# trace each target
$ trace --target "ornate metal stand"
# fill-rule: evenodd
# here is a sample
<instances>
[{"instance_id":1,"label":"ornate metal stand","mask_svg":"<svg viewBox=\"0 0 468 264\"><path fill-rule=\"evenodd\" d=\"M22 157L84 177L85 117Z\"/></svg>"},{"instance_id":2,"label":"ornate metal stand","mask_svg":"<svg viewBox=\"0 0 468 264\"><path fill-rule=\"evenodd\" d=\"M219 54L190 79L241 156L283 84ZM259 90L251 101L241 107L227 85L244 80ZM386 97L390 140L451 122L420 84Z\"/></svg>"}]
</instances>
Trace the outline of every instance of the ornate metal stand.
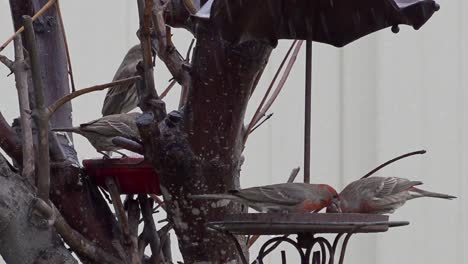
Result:
<instances>
[{"instance_id":1,"label":"ornate metal stand","mask_svg":"<svg viewBox=\"0 0 468 264\"><path fill-rule=\"evenodd\" d=\"M289 244L296 248L300 256L301 264L343 264L347 245L352 235L358 233L367 233L386 232L390 227L394 227L408 225L410 222L389 222L387 215L351 214L327 214L323 213L315 214L301 214L257 213L253 214L246 214L230 215L221 220L208 223L209 227L227 234L235 241L237 248L243 259L244 264L248 264L243 254L241 245L238 242L234 235L282 235L282 236L271 238L263 244L256 259L251 264L263 264L263 259L277 248L280 243L284 242ZM332 243L317 234L325 234L323 233L336 234ZM338 257L336 254L339 242L342 237L345 237ZM282 250L282 263L286 264L286 254ZM297 235L296 240L289 238L293 233ZM338 258L338 262L334 261Z\"/></svg>"}]
</instances>

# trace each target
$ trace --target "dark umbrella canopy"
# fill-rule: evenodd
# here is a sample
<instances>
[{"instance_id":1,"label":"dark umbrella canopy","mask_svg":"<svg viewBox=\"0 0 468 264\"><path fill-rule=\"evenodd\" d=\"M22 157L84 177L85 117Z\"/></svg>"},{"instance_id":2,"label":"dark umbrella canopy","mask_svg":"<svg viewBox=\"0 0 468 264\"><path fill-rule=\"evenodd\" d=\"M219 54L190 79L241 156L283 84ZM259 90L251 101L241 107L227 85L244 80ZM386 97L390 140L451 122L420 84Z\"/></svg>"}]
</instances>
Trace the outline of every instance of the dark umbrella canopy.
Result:
<instances>
[{"instance_id":1,"label":"dark umbrella canopy","mask_svg":"<svg viewBox=\"0 0 468 264\"><path fill-rule=\"evenodd\" d=\"M328 44L338 47L344 46L366 35L385 28L405 24L419 30L439 7L433 0L210 0L197 15L200 19L209 19L209 23L218 29L223 38L231 42L238 43L254 39L268 41L275 45L278 39L298 39L311 40Z\"/></svg>"}]
</instances>

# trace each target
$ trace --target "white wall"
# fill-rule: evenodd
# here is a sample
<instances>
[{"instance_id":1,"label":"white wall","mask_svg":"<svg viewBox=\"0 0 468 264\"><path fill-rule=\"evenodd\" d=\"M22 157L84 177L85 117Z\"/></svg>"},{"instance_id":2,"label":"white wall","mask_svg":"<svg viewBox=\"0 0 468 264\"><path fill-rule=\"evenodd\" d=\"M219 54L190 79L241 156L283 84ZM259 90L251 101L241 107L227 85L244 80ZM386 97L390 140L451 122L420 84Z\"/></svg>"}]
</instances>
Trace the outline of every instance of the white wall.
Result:
<instances>
[{"instance_id":1,"label":"white wall","mask_svg":"<svg viewBox=\"0 0 468 264\"><path fill-rule=\"evenodd\" d=\"M440 1L442 9L418 32L404 26L399 34L393 35L389 29L357 41L345 48L339 49L319 44L314 45L312 156L312 181L327 182L340 188L368 171L385 160L406 152L421 149L428 149L428 154L403 160L381 171L379 175L404 177L424 181L427 189L456 195L460 198L452 202L431 199L411 201L392 216L391 220L408 220L412 225L376 235L357 235L351 240L346 263L378 264L411 263L468 263L468 257L464 251L468 235L466 227L467 217L464 209L467 205L462 193L467 190L468 156L468 111L467 70L468 56L463 47L468 47L467 20L468 4L462 0ZM129 1L61 1L71 52L77 88L110 81L126 50L136 42L137 16L136 4ZM293 167L302 166L304 55L303 50L281 96L272 108L273 118L250 137L245 151L246 161L242 173L242 187L285 181ZM74 102L74 120L77 124L98 117L104 92L80 98ZM17 116L16 94L12 77L4 78L8 71L0 66L0 86L2 90L0 109L8 119ZM247 115L248 121L291 41L282 41L275 51L253 99ZM12 31L7 1L0 1L0 41L6 39ZM75 137L80 159L98 156L83 138ZM175 43L183 55L192 36L182 31L175 30ZM157 88L163 90L170 76L160 62L156 70ZM173 90L167 101L171 110L176 106L178 90ZM279 263L279 253L275 254L270 263ZM12 56L10 47L5 54ZM259 243L253 252L257 252Z\"/></svg>"}]
</instances>

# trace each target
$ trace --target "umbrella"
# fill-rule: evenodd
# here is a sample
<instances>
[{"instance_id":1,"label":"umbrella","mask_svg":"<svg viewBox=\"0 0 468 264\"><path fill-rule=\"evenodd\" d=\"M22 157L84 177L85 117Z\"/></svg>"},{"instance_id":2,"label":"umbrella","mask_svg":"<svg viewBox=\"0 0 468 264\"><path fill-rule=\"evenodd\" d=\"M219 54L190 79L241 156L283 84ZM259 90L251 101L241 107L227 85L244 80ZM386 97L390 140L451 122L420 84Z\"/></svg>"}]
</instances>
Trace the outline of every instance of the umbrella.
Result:
<instances>
[{"instance_id":1,"label":"umbrella","mask_svg":"<svg viewBox=\"0 0 468 264\"><path fill-rule=\"evenodd\" d=\"M197 20L215 27L225 40L235 43L240 43L251 40L264 40L276 45L278 39L298 39L311 40L328 44L338 47L344 46L366 35L391 26L393 31L397 33L399 24L405 24L419 30L440 6L432 0L208 0L195 16Z\"/></svg>"}]
</instances>

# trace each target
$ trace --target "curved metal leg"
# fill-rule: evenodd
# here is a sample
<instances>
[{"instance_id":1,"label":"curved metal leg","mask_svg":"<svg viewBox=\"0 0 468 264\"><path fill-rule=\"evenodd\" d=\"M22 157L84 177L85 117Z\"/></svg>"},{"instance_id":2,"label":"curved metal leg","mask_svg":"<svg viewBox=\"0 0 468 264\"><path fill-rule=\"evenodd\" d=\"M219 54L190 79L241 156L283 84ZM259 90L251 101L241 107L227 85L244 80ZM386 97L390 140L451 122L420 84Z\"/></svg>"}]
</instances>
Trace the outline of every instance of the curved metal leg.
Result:
<instances>
[{"instance_id":1,"label":"curved metal leg","mask_svg":"<svg viewBox=\"0 0 468 264\"><path fill-rule=\"evenodd\" d=\"M291 239L287 237L283 236L284 237L276 237L268 240L268 241L263 244L257 257L253 264L263 264L263 258L267 256L275 248L282 242L286 242L295 247L300 255L302 264L309 264L308 260L305 255L298 243ZM267 247L274 243L278 243L273 246L267 249ZM276 242L281 242L279 243Z\"/></svg>"}]
</instances>

